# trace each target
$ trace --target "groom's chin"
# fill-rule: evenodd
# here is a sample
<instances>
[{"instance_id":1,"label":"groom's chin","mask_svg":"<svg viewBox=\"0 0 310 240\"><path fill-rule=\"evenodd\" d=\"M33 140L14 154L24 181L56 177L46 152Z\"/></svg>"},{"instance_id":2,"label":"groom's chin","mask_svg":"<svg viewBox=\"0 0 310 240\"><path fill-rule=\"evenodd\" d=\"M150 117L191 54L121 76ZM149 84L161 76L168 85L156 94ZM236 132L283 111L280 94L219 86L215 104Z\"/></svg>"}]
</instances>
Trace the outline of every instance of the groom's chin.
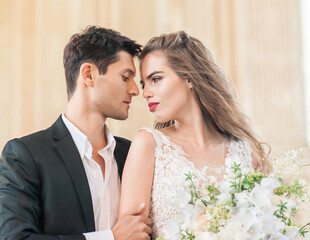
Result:
<instances>
[{"instance_id":1,"label":"groom's chin","mask_svg":"<svg viewBox=\"0 0 310 240\"><path fill-rule=\"evenodd\" d=\"M126 113L121 114L114 116L109 117L116 120L126 120L127 119L129 115L128 116L128 112Z\"/></svg>"}]
</instances>

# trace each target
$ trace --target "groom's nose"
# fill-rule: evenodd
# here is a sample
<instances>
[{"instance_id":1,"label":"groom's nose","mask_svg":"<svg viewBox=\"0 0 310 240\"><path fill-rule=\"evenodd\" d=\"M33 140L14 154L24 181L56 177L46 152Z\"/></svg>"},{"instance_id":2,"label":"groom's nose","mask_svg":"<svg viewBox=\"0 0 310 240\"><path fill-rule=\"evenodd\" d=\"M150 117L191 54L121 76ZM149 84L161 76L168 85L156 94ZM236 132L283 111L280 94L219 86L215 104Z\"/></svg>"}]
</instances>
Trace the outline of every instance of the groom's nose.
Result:
<instances>
[{"instance_id":1,"label":"groom's nose","mask_svg":"<svg viewBox=\"0 0 310 240\"><path fill-rule=\"evenodd\" d=\"M133 79L132 80L128 82L128 91L131 96L138 96L139 94L139 90L137 85Z\"/></svg>"}]
</instances>

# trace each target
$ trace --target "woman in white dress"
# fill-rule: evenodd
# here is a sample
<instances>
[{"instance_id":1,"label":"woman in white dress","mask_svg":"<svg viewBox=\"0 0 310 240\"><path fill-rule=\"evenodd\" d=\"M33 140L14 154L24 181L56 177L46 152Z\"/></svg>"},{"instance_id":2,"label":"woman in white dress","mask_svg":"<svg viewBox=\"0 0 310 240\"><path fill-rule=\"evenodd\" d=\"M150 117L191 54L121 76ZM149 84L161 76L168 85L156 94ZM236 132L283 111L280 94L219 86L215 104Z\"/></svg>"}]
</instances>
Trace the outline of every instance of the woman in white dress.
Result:
<instances>
[{"instance_id":1,"label":"woman in white dress","mask_svg":"<svg viewBox=\"0 0 310 240\"><path fill-rule=\"evenodd\" d=\"M157 122L155 129L141 129L133 139L124 170L122 182L121 199L119 211L120 216L144 203L145 207L143 212L143 216L150 216L153 221L153 239L159 236L164 237L163 228L166 222L178 216L178 210L170 204L172 193L184 190L188 187L184 180L184 172L191 171L195 173L198 190L203 182L221 181L231 160L237 157L243 161L241 167L245 169L262 167L260 159L266 158L263 146L251 129L244 114L240 111L234 99L232 89L219 68L213 61L212 56L200 41L182 32L166 34L151 39L144 48L140 57L140 63L141 83L144 97Z\"/></svg>"}]
</instances>

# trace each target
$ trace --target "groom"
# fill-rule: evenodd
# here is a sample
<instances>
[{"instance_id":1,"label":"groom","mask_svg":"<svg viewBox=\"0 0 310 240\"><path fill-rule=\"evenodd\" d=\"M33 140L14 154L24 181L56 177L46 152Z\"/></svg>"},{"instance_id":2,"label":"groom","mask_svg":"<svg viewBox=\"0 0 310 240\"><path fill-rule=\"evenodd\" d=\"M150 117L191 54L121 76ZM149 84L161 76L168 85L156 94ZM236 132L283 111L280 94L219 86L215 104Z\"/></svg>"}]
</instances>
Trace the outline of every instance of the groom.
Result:
<instances>
[{"instance_id":1,"label":"groom","mask_svg":"<svg viewBox=\"0 0 310 240\"><path fill-rule=\"evenodd\" d=\"M66 113L62 114L50 128L21 138L9 141L3 149L0 162L0 240L34 239L39 240L69 240L82 239L92 240L103 239L107 240L140 239L150 239L151 227L151 219L140 216L143 210L143 206L139 209L134 209L121 219L117 219L120 190L120 181L125 160L130 144L128 140L112 136L105 124L107 118L122 120L127 118L132 97L138 95L139 91L134 81L135 71L133 59L140 51L140 46L130 39L114 31L94 26L90 26L81 33L72 36L64 51L64 64L67 87L67 92L69 101Z\"/></svg>"}]
</instances>

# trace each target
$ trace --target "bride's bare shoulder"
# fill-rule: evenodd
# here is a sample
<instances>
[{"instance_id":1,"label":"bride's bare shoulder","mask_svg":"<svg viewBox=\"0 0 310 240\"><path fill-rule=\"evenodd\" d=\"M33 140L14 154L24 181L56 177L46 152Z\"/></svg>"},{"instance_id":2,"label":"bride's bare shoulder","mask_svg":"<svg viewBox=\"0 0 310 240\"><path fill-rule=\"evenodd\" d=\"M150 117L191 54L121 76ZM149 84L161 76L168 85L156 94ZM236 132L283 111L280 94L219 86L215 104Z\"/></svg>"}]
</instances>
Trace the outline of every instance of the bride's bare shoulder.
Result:
<instances>
[{"instance_id":1,"label":"bride's bare shoulder","mask_svg":"<svg viewBox=\"0 0 310 240\"><path fill-rule=\"evenodd\" d=\"M156 145L156 143L153 135L151 130L149 129L144 128L142 129L141 129L137 132L132 141L132 146L136 146L140 148L154 148Z\"/></svg>"},{"instance_id":2,"label":"bride's bare shoulder","mask_svg":"<svg viewBox=\"0 0 310 240\"><path fill-rule=\"evenodd\" d=\"M135 146L141 149L144 148L149 150L150 148L152 149L156 148L157 145L159 140L162 139L163 135L170 137L174 130L174 126L170 126L165 128L156 130L157 129L145 128L140 129L134 137L132 142L132 146Z\"/></svg>"}]
</instances>

